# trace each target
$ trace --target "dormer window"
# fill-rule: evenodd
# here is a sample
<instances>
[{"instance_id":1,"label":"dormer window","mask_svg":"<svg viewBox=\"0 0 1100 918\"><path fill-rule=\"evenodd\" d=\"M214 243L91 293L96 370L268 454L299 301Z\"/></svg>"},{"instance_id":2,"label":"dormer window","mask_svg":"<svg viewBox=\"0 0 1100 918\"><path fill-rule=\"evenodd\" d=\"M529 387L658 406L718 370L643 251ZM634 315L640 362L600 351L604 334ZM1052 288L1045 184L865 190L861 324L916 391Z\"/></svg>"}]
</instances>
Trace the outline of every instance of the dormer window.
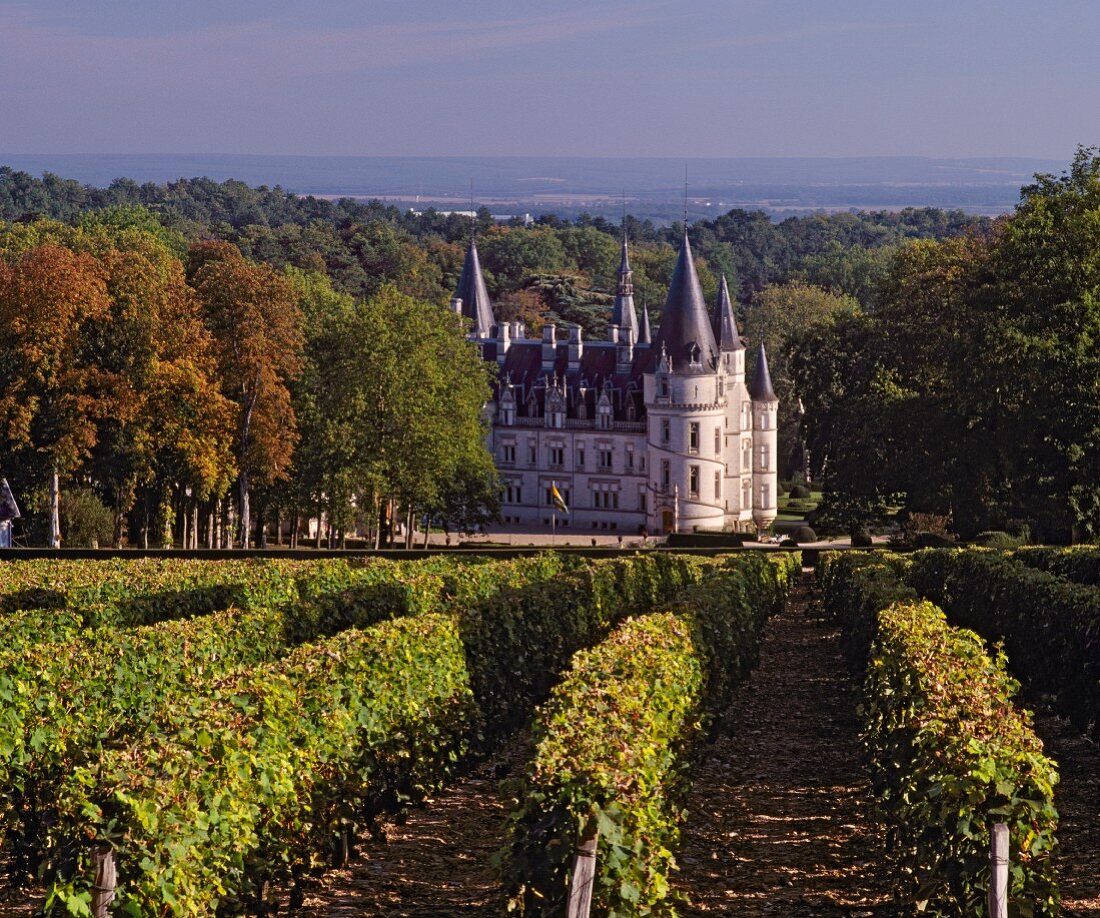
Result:
<instances>
[{"instance_id":1,"label":"dormer window","mask_svg":"<svg viewBox=\"0 0 1100 918\"><path fill-rule=\"evenodd\" d=\"M690 362L693 366L699 364L700 360L701 351L697 343L692 342L689 347L689 354Z\"/></svg>"},{"instance_id":2,"label":"dormer window","mask_svg":"<svg viewBox=\"0 0 1100 918\"><path fill-rule=\"evenodd\" d=\"M669 397L669 382L667 377L661 376L658 380L658 392L659 396L665 398Z\"/></svg>"}]
</instances>

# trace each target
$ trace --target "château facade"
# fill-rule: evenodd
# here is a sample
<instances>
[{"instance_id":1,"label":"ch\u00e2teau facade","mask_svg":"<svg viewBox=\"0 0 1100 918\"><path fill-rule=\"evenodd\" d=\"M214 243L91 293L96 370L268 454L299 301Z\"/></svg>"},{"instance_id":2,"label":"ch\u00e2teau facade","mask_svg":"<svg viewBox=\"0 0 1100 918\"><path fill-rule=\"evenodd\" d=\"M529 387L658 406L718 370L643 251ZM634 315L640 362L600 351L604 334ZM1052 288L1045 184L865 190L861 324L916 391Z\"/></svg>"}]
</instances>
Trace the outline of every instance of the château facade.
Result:
<instances>
[{"instance_id":1,"label":"ch\u00e2teau facade","mask_svg":"<svg viewBox=\"0 0 1100 918\"><path fill-rule=\"evenodd\" d=\"M647 309L639 320L634 304L628 246L624 237L613 312L606 341L584 341L581 327L572 326L563 337L553 325L543 328L541 338L528 339L523 322L496 323L473 238L451 306L472 322L471 338L480 345L483 358L499 365L493 398L486 408L492 424L489 444L504 487L502 514L506 523L549 528L555 511L550 491L555 484L570 509L568 517L558 511L556 525L577 529L655 534L701 530L761 531L775 520L778 494L777 405L762 341L758 347L751 383L746 384L745 343L739 334L725 277L712 311L706 308L686 232L656 334L652 336Z\"/></svg>"}]
</instances>

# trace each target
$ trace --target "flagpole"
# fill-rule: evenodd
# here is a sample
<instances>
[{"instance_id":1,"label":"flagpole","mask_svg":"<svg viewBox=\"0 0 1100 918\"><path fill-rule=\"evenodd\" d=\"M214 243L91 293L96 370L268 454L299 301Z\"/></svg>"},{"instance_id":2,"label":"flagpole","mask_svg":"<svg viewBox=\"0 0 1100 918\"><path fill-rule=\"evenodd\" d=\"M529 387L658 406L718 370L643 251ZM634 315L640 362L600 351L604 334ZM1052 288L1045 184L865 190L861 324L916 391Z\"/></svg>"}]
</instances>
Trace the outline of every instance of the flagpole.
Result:
<instances>
[{"instance_id":1,"label":"flagpole","mask_svg":"<svg viewBox=\"0 0 1100 918\"><path fill-rule=\"evenodd\" d=\"M556 490L556 481L552 481L551 501L552 513L552 530L551 547L555 547L556 527L556 520L557 506L553 498Z\"/></svg>"}]
</instances>

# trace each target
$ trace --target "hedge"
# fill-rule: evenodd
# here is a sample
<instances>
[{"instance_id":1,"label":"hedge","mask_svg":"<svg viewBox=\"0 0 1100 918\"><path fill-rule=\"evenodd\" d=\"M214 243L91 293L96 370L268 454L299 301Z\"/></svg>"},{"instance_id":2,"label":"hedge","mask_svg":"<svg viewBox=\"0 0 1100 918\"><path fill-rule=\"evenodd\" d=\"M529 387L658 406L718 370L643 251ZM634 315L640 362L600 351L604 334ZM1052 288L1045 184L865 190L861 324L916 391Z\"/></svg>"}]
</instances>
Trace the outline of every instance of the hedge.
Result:
<instances>
[{"instance_id":1,"label":"hedge","mask_svg":"<svg viewBox=\"0 0 1100 918\"><path fill-rule=\"evenodd\" d=\"M1027 547L1015 552L1014 557L1027 565L1085 585L1100 586L1100 548L1093 546L1081 546L1069 548L1041 547Z\"/></svg>"},{"instance_id":2,"label":"hedge","mask_svg":"<svg viewBox=\"0 0 1100 918\"><path fill-rule=\"evenodd\" d=\"M379 623L297 648L281 660L235 671L220 679L165 697L140 737L74 770L58 792L56 875L46 909L61 912L89 899L88 844L95 839L113 845L118 852L120 880L117 905L129 914L205 914L255 905L267 882L293 878L327 852L334 833L367 824L376 811L415 797L444 781L480 737L494 736L525 716L575 649L600 638L631 602L664 598L714 565L711 561L647 555L592 563L476 601L470 608Z\"/></svg>"},{"instance_id":3,"label":"hedge","mask_svg":"<svg viewBox=\"0 0 1100 918\"><path fill-rule=\"evenodd\" d=\"M564 914L571 860L580 834L592 822L600 829L593 906L602 915L644 915L668 896L687 763L709 720L728 703L733 690L757 660L760 631L767 616L781 606L800 564L795 554L786 554L770 562L757 554L731 560L667 610L627 620L600 645L577 654L568 673L537 718L532 731L536 749L523 781L515 788L509 845L504 855L513 909L528 914Z\"/></svg>"},{"instance_id":4,"label":"hedge","mask_svg":"<svg viewBox=\"0 0 1100 918\"><path fill-rule=\"evenodd\" d=\"M1010 557L993 551L919 552L913 559L915 581L922 590L936 597L953 620L993 640L1003 640L1015 673L1028 684L1029 691L1046 698L1079 729L1100 738L1100 588L1070 581L1051 573L1030 567L1017 559L1026 552Z\"/></svg>"},{"instance_id":5,"label":"hedge","mask_svg":"<svg viewBox=\"0 0 1100 918\"><path fill-rule=\"evenodd\" d=\"M276 608L238 609L132 629L96 628L68 641L34 644L0 655L0 826L13 851L13 870L26 876L36 873L41 860L62 842L52 828L59 780L101 754L103 745L141 734L173 693L186 697L235 669L277 659L297 644L353 626L366 626L390 617L440 612L452 602L465 602L511 586L520 575L533 582L546 582L573 565L556 555L475 565L452 561L376 563L362 567L325 563L294 569L291 581L277 580L273 593L261 589L266 573L247 587L253 598L296 596Z\"/></svg>"},{"instance_id":6,"label":"hedge","mask_svg":"<svg viewBox=\"0 0 1100 918\"><path fill-rule=\"evenodd\" d=\"M897 880L897 896L906 909L932 915L985 915L989 880L989 835L992 822L1008 823L1011 842L1010 904L1014 914L1041 916L1058 914L1058 896L1052 859L1057 821L1053 792L1058 773L1032 729L1030 715L1011 702L1020 685L1007 673L1003 651L990 656L977 633L948 625L944 613L930 602L905 598L911 590L899 580L899 562L888 559L861 564L829 554L823 566L826 601L835 614L848 617L853 646L859 634L868 634L861 714L876 799L890 826L889 850ZM861 627L858 617L872 616L873 628Z\"/></svg>"}]
</instances>

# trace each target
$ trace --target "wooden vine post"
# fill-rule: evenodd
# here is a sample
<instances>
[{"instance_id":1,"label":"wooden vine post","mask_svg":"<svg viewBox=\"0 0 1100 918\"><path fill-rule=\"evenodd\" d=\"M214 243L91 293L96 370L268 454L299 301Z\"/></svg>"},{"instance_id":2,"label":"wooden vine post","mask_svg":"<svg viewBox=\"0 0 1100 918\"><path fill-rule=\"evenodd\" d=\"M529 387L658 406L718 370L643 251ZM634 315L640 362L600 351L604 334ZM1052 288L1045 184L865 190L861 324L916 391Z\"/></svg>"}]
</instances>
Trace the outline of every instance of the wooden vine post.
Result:
<instances>
[{"instance_id":1,"label":"wooden vine post","mask_svg":"<svg viewBox=\"0 0 1100 918\"><path fill-rule=\"evenodd\" d=\"M990 854L991 874L989 890L989 918L1008 918L1009 842L1009 829L1005 823L995 823L992 828L991 835Z\"/></svg>"},{"instance_id":2,"label":"wooden vine post","mask_svg":"<svg viewBox=\"0 0 1100 918\"><path fill-rule=\"evenodd\" d=\"M598 842L598 827L594 819L587 826L576 849L569 892L567 918L589 918L595 875L596 857Z\"/></svg>"},{"instance_id":3,"label":"wooden vine post","mask_svg":"<svg viewBox=\"0 0 1100 918\"><path fill-rule=\"evenodd\" d=\"M117 881L117 870L114 850L108 844L97 844L92 850L92 865L93 881L91 907L93 918L108 918L110 907L114 900Z\"/></svg>"}]
</instances>

